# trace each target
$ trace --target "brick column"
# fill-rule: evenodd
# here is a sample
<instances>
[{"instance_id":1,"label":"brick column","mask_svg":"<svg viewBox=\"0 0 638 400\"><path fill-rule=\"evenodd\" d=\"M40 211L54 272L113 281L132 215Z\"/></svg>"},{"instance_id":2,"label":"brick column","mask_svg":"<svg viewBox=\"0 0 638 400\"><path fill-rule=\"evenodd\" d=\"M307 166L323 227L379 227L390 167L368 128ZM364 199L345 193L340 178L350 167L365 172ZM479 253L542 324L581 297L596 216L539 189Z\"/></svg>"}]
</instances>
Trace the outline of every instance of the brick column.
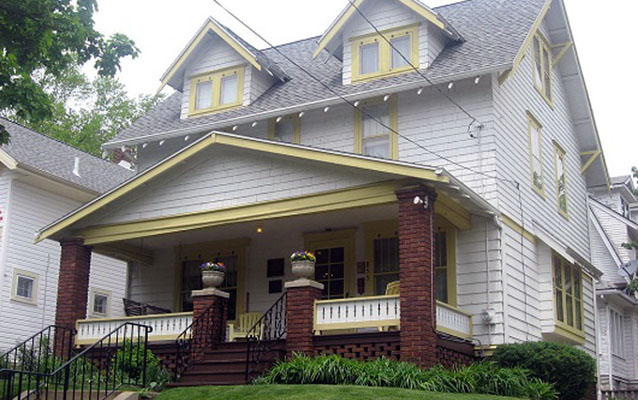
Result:
<instances>
[{"instance_id":1,"label":"brick column","mask_svg":"<svg viewBox=\"0 0 638 400\"><path fill-rule=\"evenodd\" d=\"M212 346L216 343L224 341L226 336L226 327L229 293L213 288L198 290L192 292L193 308L193 325L192 330L193 344L192 348L198 355L202 351Z\"/></svg>"},{"instance_id":2,"label":"brick column","mask_svg":"<svg viewBox=\"0 0 638 400\"><path fill-rule=\"evenodd\" d=\"M435 282L433 278L432 259L434 240L433 230L434 206L436 195L433 190L421 186L398 190L396 194L399 205L399 248L401 325L400 329L401 361L411 362L423 367L430 367L438 363L437 351L436 316L435 312L436 300ZM427 201L427 207L423 204L415 204L414 200L416 196Z\"/></svg>"},{"instance_id":3,"label":"brick column","mask_svg":"<svg viewBox=\"0 0 638 400\"><path fill-rule=\"evenodd\" d=\"M82 239L74 238L60 241L61 249L55 324L66 328L75 329L77 320L86 318L90 267L92 248L88 246L84 246ZM69 345L67 336L58 334L56 337L56 351L60 357L67 351Z\"/></svg>"},{"instance_id":4,"label":"brick column","mask_svg":"<svg viewBox=\"0 0 638 400\"><path fill-rule=\"evenodd\" d=\"M286 351L289 358L294 353L303 353L309 355L313 355L313 334L314 304L315 300L320 300L324 285L318 282L307 279L297 279L297 280L285 283L287 294L286 310L287 316Z\"/></svg>"}]
</instances>

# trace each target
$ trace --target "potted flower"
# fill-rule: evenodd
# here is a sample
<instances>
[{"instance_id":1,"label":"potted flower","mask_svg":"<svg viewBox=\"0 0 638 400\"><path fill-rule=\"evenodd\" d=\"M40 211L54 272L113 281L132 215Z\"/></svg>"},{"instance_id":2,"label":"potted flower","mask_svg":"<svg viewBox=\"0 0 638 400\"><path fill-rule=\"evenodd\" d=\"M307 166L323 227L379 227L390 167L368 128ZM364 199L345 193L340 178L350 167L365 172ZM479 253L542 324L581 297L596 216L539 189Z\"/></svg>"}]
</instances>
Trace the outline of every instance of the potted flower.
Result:
<instances>
[{"instance_id":1,"label":"potted flower","mask_svg":"<svg viewBox=\"0 0 638 400\"><path fill-rule=\"evenodd\" d=\"M313 277L315 269L316 258L312 252L306 251L295 251L290 257L291 262L292 266L292 271L294 275L300 278L305 278L309 279Z\"/></svg>"},{"instance_id":2,"label":"potted flower","mask_svg":"<svg viewBox=\"0 0 638 400\"><path fill-rule=\"evenodd\" d=\"M202 274L202 282L204 288L216 288L220 286L224 280L226 266L221 262L209 262L211 261L202 263L200 267Z\"/></svg>"}]
</instances>

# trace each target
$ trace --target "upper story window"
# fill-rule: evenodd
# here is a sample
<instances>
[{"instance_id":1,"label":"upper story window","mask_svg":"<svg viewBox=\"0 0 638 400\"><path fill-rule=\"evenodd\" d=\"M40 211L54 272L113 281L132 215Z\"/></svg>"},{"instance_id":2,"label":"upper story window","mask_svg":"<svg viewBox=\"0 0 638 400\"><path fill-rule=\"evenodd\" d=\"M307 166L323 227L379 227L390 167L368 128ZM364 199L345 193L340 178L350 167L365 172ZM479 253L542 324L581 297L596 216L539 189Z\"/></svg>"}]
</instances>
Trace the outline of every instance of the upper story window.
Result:
<instances>
[{"instance_id":1,"label":"upper story window","mask_svg":"<svg viewBox=\"0 0 638 400\"><path fill-rule=\"evenodd\" d=\"M400 28L381 32L383 36L377 34L366 35L351 39L352 55L352 81L360 81L394 74L412 70L412 65L418 66L418 24Z\"/></svg>"},{"instance_id":2,"label":"upper story window","mask_svg":"<svg viewBox=\"0 0 638 400\"><path fill-rule=\"evenodd\" d=\"M551 78L552 72L552 55L549 43L541 33L537 33L534 37L533 42L533 53L534 75L534 83L536 88L550 105L552 104L552 82Z\"/></svg>"},{"instance_id":3,"label":"upper story window","mask_svg":"<svg viewBox=\"0 0 638 400\"><path fill-rule=\"evenodd\" d=\"M545 197L543 173L542 150L542 126L532 115L528 113L528 127L529 135L530 157L530 166L532 186L536 192Z\"/></svg>"},{"instance_id":4,"label":"upper story window","mask_svg":"<svg viewBox=\"0 0 638 400\"><path fill-rule=\"evenodd\" d=\"M612 354L616 356L623 357L624 355L624 320L623 315L619 313L612 309L610 309L609 318L609 327L611 347Z\"/></svg>"},{"instance_id":5,"label":"upper story window","mask_svg":"<svg viewBox=\"0 0 638 400\"><path fill-rule=\"evenodd\" d=\"M198 115L240 106L243 100L243 82L244 66L239 66L231 68L201 75L191 78L189 116Z\"/></svg>"},{"instance_id":6,"label":"upper story window","mask_svg":"<svg viewBox=\"0 0 638 400\"><path fill-rule=\"evenodd\" d=\"M630 207L628 202L622 197L621 198L621 203L622 215L626 218L630 218Z\"/></svg>"},{"instance_id":7,"label":"upper story window","mask_svg":"<svg viewBox=\"0 0 638 400\"><path fill-rule=\"evenodd\" d=\"M555 253L553 256L553 277L554 297L555 315L556 321L564 327L578 331L584 331L583 314L583 293L582 286L583 278L579 268L569 263L564 259Z\"/></svg>"},{"instance_id":8,"label":"upper story window","mask_svg":"<svg viewBox=\"0 0 638 400\"><path fill-rule=\"evenodd\" d=\"M568 216L567 195L566 163L566 152L556 143L554 144L556 178L558 205L558 209L561 214L566 217Z\"/></svg>"},{"instance_id":9,"label":"upper story window","mask_svg":"<svg viewBox=\"0 0 638 400\"><path fill-rule=\"evenodd\" d=\"M355 153L358 153L375 157L394 159L398 159L398 143L396 135L392 130L396 131L398 124L396 96L390 96L389 100L377 99L369 100L362 102L360 107L363 111L356 111L355 120Z\"/></svg>"},{"instance_id":10,"label":"upper story window","mask_svg":"<svg viewBox=\"0 0 638 400\"><path fill-rule=\"evenodd\" d=\"M301 118L296 114L270 120L268 130L268 137L269 139L283 142L299 144L300 143L301 129Z\"/></svg>"},{"instance_id":11,"label":"upper story window","mask_svg":"<svg viewBox=\"0 0 638 400\"><path fill-rule=\"evenodd\" d=\"M18 270L14 270L13 282L12 299L18 301L32 304L36 304L38 285L38 275L30 272Z\"/></svg>"}]
</instances>

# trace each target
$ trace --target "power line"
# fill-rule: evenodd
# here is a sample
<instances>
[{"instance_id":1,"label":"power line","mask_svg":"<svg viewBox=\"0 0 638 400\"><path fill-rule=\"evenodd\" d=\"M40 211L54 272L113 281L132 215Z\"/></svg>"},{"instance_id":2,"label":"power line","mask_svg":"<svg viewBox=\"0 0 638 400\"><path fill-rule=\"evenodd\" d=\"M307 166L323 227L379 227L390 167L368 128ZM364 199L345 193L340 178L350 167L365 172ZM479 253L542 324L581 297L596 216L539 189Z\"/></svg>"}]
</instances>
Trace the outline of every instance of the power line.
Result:
<instances>
[{"instance_id":1,"label":"power line","mask_svg":"<svg viewBox=\"0 0 638 400\"><path fill-rule=\"evenodd\" d=\"M517 182L491 175L464 165L436 152L425 147L414 140L406 136L401 134L396 130L378 118L367 112L357 104L349 100L313 74L294 60L280 50L269 41L257 32L250 26L228 9L218 0L212 0L216 4L248 30L269 46L276 52L297 68L303 72L316 82L336 96L344 102L360 112L367 117L373 120L386 129L421 149L451 164L460 168L485 177L490 178L517 185ZM477 121L473 116L474 121Z\"/></svg>"}]
</instances>

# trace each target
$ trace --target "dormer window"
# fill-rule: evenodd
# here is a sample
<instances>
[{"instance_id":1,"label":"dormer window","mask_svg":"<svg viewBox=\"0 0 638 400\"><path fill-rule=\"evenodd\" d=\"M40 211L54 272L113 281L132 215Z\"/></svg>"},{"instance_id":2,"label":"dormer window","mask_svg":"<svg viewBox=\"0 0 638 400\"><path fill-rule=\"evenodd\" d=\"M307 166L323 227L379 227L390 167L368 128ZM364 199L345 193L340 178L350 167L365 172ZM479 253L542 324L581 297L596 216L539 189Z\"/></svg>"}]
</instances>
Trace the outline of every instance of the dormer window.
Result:
<instances>
[{"instance_id":1,"label":"dormer window","mask_svg":"<svg viewBox=\"0 0 638 400\"><path fill-rule=\"evenodd\" d=\"M243 101L243 81L244 65L223 70L196 76L191 78L191 87L189 111L190 116L203 114L235 107L240 106Z\"/></svg>"},{"instance_id":2,"label":"dormer window","mask_svg":"<svg viewBox=\"0 0 638 400\"><path fill-rule=\"evenodd\" d=\"M351 39L352 53L352 81L361 81L411 71L413 65L418 67L418 25L412 25L382 32L382 35L376 34L361 36Z\"/></svg>"}]
</instances>

